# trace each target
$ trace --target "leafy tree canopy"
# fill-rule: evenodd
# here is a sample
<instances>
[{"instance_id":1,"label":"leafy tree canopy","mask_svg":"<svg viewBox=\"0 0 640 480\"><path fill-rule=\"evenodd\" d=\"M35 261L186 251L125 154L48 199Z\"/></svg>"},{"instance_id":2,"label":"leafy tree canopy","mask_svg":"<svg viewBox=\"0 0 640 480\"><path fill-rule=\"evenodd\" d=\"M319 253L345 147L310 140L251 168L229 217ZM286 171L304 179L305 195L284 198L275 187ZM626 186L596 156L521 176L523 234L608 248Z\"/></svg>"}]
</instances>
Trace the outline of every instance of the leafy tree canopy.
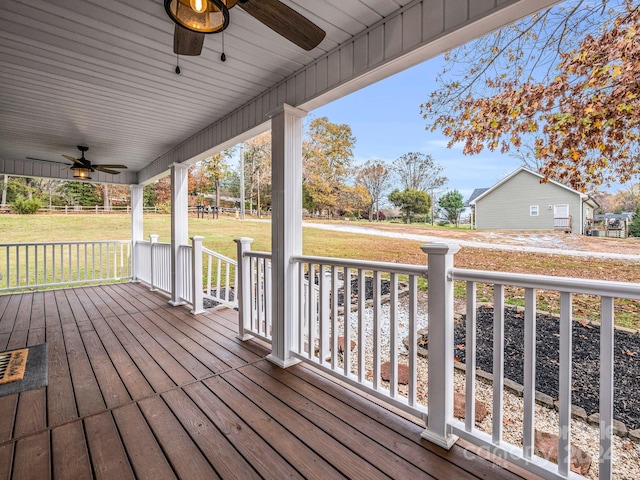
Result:
<instances>
[{"instance_id":1,"label":"leafy tree canopy","mask_svg":"<svg viewBox=\"0 0 640 480\"><path fill-rule=\"evenodd\" d=\"M350 126L346 124L335 124L330 122L326 116L312 120L309 124L305 140L303 142L303 166L304 184L315 208L321 210L326 208L331 211L336 207L341 188L351 172L351 166L353 159L353 149L356 139L352 134Z\"/></svg>"},{"instance_id":2,"label":"leafy tree canopy","mask_svg":"<svg viewBox=\"0 0 640 480\"><path fill-rule=\"evenodd\" d=\"M441 85L420 108L430 130L441 130L450 140L449 146L460 141L466 154L478 154L485 148L494 151L531 154L544 177L565 181L575 188L583 191L592 186L628 181L640 172L638 153L640 145L640 106L638 76L640 61L640 43L637 38L640 27L640 8L631 1L606 1L570 0L449 54L447 67L440 78Z\"/></svg>"},{"instance_id":3,"label":"leafy tree canopy","mask_svg":"<svg viewBox=\"0 0 640 480\"><path fill-rule=\"evenodd\" d=\"M431 205L431 197L424 191L413 189L406 189L403 191L396 189L388 196L390 202L401 210L404 220L408 225L411 221L411 216L414 214L424 214L429 212Z\"/></svg>"},{"instance_id":4,"label":"leafy tree canopy","mask_svg":"<svg viewBox=\"0 0 640 480\"><path fill-rule=\"evenodd\" d=\"M464 210L465 207L462 194L457 189L446 193L440 198L438 203L448 221L457 227L459 224L461 214Z\"/></svg>"}]
</instances>

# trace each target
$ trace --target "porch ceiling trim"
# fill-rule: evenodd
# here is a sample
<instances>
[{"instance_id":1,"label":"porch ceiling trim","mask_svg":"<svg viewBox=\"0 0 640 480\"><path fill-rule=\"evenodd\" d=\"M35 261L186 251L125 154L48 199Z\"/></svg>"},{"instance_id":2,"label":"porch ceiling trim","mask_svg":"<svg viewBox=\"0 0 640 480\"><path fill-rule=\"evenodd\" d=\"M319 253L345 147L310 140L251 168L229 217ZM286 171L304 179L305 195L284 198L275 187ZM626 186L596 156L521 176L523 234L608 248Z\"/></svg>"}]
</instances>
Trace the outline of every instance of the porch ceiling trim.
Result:
<instances>
[{"instance_id":1,"label":"porch ceiling trim","mask_svg":"<svg viewBox=\"0 0 640 480\"><path fill-rule=\"evenodd\" d=\"M145 183L164 175L173 163L195 162L268 129L267 113L285 103L307 111L320 106L436 56L441 53L554 4L559 0L416 0L380 21L287 78L223 118L213 123L155 160L139 172L137 182Z\"/></svg>"}]
</instances>

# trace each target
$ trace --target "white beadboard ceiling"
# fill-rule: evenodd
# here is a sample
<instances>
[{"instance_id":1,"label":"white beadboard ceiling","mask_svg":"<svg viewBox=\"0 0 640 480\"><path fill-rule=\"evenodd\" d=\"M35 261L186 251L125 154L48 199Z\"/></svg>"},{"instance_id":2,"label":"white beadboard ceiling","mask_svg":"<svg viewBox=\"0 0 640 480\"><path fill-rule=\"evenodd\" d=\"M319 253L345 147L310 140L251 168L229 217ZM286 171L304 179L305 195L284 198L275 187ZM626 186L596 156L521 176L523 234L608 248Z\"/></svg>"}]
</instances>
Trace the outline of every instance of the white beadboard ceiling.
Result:
<instances>
[{"instance_id":1,"label":"white beadboard ceiling","mask_svg":"<svg viewBox=\"0 0 640 480\"><path fill-rule=\"evenodd\" d=\"M310 66L327 56L389 17L417 4L425 19L431 18L431 9L442 25L440 35L447 33L446 9L452 12L462 11L458 24L469 24L475 10L492 13L506 6L529 4L513 11L510 15L522 16L551 2L487 0L282 0L288 5L307 17L328 33L318 48L307 53L270 30L237 6L230 11L231 22L224 34L226 62L221 62L222 34L207 35L202 55L197 57L179 57L180 75L175 74L176 58L172 51L174 25L164 12L163 0L0 0L0 173L38 172L42 176L65 177L62 164L27 161L27 157L64 163L63 154L78 156L77 144L89 146L87 158L96 163L123 163L129 167L128 173L118 176L94 175L94 180L138 184L138 173L194 136ZM417 41L426 42L424 33Z\"/></svg>"}]
</instances>

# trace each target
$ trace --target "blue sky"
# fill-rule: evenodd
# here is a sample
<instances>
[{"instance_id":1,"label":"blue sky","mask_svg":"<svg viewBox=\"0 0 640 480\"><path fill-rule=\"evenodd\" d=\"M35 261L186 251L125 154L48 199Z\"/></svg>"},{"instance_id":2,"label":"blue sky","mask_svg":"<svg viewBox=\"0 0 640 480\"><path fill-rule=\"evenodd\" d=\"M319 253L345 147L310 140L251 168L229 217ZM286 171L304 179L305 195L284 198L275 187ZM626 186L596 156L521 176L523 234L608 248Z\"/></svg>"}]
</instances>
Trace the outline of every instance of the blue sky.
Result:
<instances>
[{"instance_id":1,"label":"blue sky","mask_svg":"<svg viewBox=\"0 0 640 480\"><path fill-rule=\"evenodd\" d=\"M520 166L519 160L507 155L486 151L474 156L463 155L461 148L447 148L447 139L441 134L425 130L425 123L420 114L420 106L436 87L435 76L441 69L443 59L439 57L393 76L311 112L308 118L327 117L333 123L348 124L357 140L354 151L356 164L360 164L369 159L377 158L391 162L405 153L415 151L431 155L435 162L445 167L443 173L449 180L444 190L459 190L466 199L475 188L490 187Z\"/></svg>"}]
</instances>

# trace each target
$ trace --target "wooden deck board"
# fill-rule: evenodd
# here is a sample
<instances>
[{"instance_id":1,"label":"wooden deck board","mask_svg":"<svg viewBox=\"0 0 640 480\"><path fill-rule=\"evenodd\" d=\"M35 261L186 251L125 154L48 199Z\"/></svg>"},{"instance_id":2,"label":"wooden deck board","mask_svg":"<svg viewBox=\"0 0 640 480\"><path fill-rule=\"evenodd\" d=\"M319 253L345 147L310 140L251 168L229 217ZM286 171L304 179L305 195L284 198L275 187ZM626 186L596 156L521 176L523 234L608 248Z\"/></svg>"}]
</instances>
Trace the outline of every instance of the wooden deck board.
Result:
<instances>
[{"instance_id":1,"label":"wooden deck board","mask_svg":"<svg viewBox=\"0 0 640 480\"><path fill-rule=\"evenodd\" d=\"M78 420L55 428L51 430L52 440L52 455L55 460L53 463L53 477L56 479L66 479L70 480L79 479L92 479L92 470L87 447L82 421Z\"/></svg>"},{"instance_id":2,"label":"wooden deck board","mask_svg":"<svg viewBox=\"0 0 640 480\"><path fill-rule=\"evenodd\" d=\"M283 371L264 359L268 352L262 343L237 339L237 312L226 308L210 310L199 316L190 315L187 307L170 307L165 296L149 291L141 284L120 284L0 296L0 343L21 346L48 343L49 386L0 398L0 409L7 417L0 424L0 480L106 478L172 479L179 478L332 478L377 479L400 478L484 478L493 480L522 478L459 447L446 451L419 438L422 427L307 367L298 365Z\"/></svg>"}]
</instances>

